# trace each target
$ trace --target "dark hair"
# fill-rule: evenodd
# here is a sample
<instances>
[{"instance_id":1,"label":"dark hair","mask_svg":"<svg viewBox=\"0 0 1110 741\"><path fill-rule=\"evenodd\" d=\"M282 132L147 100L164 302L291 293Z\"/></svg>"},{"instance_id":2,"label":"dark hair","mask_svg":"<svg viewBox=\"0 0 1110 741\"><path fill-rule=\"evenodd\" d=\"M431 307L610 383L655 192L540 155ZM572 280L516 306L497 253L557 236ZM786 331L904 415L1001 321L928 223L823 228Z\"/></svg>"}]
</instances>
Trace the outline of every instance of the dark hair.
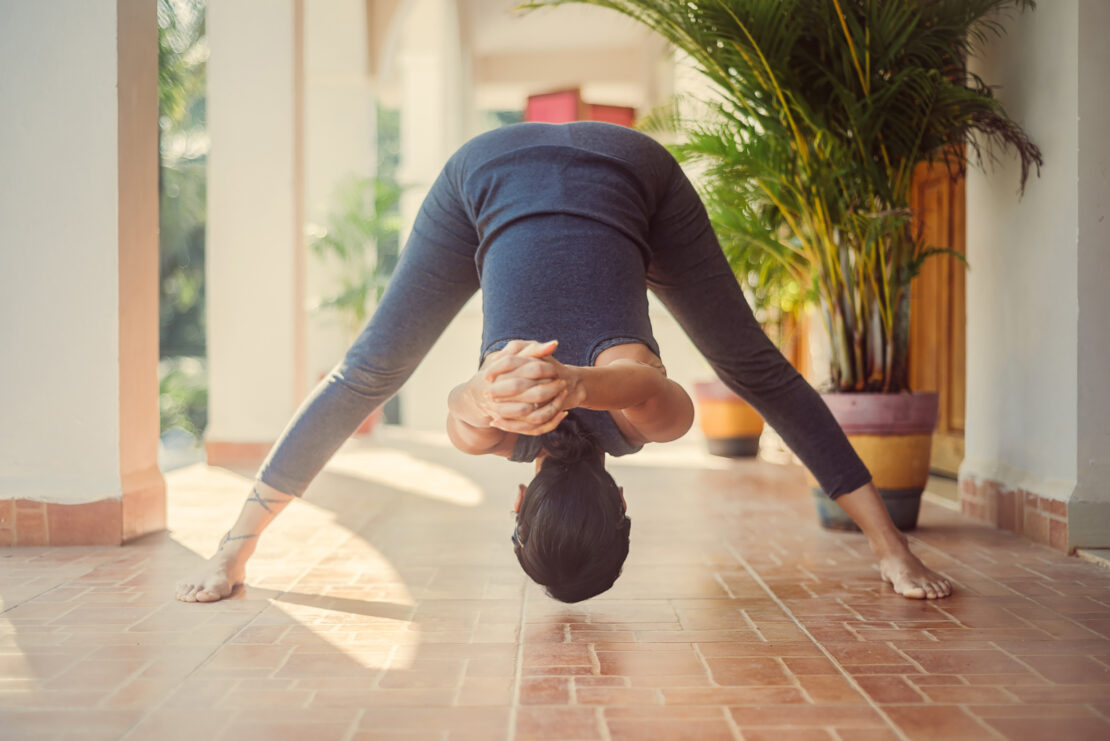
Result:
<instances>
[{"instance_id":1,"label":"dark hair","mask_svg":"<svg viewBox=\"0 0 1110 741\"><path fill-rule=\"evenodd\" d=\"M513 537L515 553L524 571L537 583L543 585L550 597L572 604L608 590L620 574L629 549L630 520L625 514L619 487L604 468L602 453L572 411L556 429L540 437L548 456L526 490L517 518L517 529Z\"/></svg>"}]
</instances>

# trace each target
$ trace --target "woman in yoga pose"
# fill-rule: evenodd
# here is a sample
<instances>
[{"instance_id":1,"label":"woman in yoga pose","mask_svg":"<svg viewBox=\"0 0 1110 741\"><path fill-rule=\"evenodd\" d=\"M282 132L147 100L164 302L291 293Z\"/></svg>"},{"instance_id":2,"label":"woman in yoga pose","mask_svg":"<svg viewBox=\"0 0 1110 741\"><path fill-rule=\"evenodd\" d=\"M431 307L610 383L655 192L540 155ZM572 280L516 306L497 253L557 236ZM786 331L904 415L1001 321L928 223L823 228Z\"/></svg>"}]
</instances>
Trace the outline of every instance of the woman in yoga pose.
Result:
<instances>
[{"instance_id":1,"label":"woman in yoga pose","mask_svg":"<svg viewBox=\"0 0 1110 741\"><path fill-rule=\"evenodd\" d=\"M694 411L685 390L667 378L648 318L647 288L663 302L726 384L751 401L867 536L883 577L900 594L912 598L943 598L952 592L947 580L926 568L908 549L906 538L893 526L867 471L821 399L770 342L759 327L723 255L697 194L667 149L635 130L603 123L581 122L560 125L529 123L505 127L476 137L451 156L422 205L394 276L373 317L343 359L302 405L261 467L239 517L200 576L177 584L179 600L208 602L224 598L244 579L245 566L263 529L293 498L298 497L360 422L401 387L464 303L482 287L484 323L478 373L449 394L447 429L452 442L463 451L535 462L536 478L518 491L513 546L523 569L554 597L571 603L598 594L614 584L628 552L629 525L622 491L604 469L605 455L630 455L647 443L674 440L689 429Z\"/></svg>"}]
</instances>

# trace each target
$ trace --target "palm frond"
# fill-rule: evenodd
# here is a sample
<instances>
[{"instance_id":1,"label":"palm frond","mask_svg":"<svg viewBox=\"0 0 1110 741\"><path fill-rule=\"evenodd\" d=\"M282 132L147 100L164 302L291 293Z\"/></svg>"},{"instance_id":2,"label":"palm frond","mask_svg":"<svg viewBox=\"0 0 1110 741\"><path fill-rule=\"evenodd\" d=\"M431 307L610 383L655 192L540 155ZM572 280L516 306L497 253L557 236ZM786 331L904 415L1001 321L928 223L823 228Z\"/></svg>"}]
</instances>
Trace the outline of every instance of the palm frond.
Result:
<instances>
[{"instance_id":1,"label":"palm frond","mask_svg":"<svg viewBox=\"0 0 1110 741\"><path fill-rule=\"evenodd\" d=\"M683 165L698 169L703 198L726 253L742 282L752 278L765 298L774 294L774 282L804 287L821 305L834 354L833 378L841 390L902 390L905 386L910 281L925 260L942 251L922 245L908 210L915 166L930 159L945 162L956 175L970 158L977 163L1009 150L1021 159L1020 189L1043 161L1039 149L1005 112L987 84L967 70L968 56L1003 31L1008 16L1034 8L1034 0L532 0L521 7L534 10L574 1L609 8L642 23L686 55L717 92L715 101L672 103L649 114L640 125L653 132L683 133L683 141L669 147Z\"/></svg>"}]
</instances>

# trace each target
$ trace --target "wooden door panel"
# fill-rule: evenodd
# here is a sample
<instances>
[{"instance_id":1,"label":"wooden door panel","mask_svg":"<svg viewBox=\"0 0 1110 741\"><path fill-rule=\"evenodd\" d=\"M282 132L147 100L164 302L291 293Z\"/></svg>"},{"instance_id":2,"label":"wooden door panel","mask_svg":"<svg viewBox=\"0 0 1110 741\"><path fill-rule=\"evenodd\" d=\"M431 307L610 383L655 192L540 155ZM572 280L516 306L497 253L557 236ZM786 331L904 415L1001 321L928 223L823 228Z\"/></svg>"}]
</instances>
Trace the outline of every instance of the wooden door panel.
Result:
<instances>
[{"instance_id":1,"label":"wooden door panel","mask_svg":"<svg viewBox=\"0 0 1110 741\"><path fill-rule=\"evenodd\" d=\"M951 347L949 375L953 382L949 388L948 407L949 428L961 432L961 438L965 428L966 380L966 266L954 258L946 258L949 264L951 287L950 304L951 310L950 325ZM965 181L962 177L954 184L953 203L958 205L953 209L952 230L954 247L966 256L965 233Z\"/></svg>"},{"instance_id":2,"label":"wooden door panel","mask_svg":"<svg viewBox=\"0 0 1110 741\"><path fill-rule=\"evenodd\" d=\"M965 388L965 280L963 264L956 258L945 255L928 259L911 287L910 388L916 391L936 391L940 395L938 425L934 437L932 468L936 471L955 475L963 456ZM962 178L954 181L943 164L925 163L916 171L911 206L920 222L923 238L928 246L952 248L964 254L964 190Z\"/></svg>"}]
</instances>

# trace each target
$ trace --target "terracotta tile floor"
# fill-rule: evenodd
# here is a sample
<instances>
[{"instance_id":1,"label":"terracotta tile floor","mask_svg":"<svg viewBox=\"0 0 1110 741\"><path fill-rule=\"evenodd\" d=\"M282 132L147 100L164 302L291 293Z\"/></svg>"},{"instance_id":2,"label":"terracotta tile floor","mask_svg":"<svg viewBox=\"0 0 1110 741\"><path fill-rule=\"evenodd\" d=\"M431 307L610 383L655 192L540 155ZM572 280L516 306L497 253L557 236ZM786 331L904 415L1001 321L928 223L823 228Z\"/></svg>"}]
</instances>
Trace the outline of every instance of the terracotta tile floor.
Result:
<instances>
[{"instance_id":1,"label":"terracotta tile floor","mask_svg":"<svg viewBox=\"0 0 1110 741\"><path fill-rule=\"evenodd\" d=\"M244 473L196 466L169 474L171 530L120 548L0 549L0 738L109 739L776 739L1110 739L1110 571L973 523L942 507L927 506L914 539L918 552L958 584L957 596L941 602L909 602L883 590L861 536L823 532L816 524L799 469L766 463L710 461L682 442L613 468L627 492L634 524L631 554L618 586L599 598L572 606L550 601L523 576L511 552L509 505L524 466L464 456L442 447L440 438L382 433L375 444L353 443L273 527L251 565L247 587L219 605L182 604L172 600L172 584L208 556L247 491Z\"/></svg>"}]
</instances>

